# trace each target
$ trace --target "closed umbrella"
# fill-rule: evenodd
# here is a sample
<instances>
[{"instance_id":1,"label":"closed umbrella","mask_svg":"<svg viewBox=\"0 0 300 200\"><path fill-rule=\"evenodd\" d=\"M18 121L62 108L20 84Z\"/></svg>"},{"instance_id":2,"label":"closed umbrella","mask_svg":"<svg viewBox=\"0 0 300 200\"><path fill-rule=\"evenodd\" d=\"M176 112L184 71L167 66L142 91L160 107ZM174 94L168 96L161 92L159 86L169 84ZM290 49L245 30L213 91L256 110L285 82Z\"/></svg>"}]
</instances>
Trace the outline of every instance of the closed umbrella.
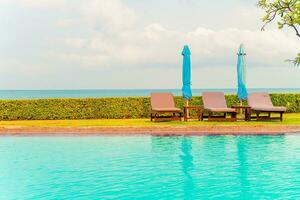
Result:
<instances>
[{"instance_id":1,"label":"closed umbrella","mask_svg":"<svg viewBox=\"0 0 300 200\"><path fill-rule=\"evenodd\" d=\"M245 51L244 46L245 45L241 44L238 50L237 56L238 54L237 65L237 71L238 89L237 94L239 101L240 99L240 104L242 104L242 101L247 99L248 93L247 94L246 83L246 67L245 58L246 54Z\"/></svg>"},{"instance_id":2,"label":"closed umbrella","mask_svg":"<svg viewBox=\"0 0 300 200\"><path fill-rule=\"evenodd\" d=\"M188 106L188 100L192 98L191 85L191 64L190 57L191 53L189 48L188 45L185 45L182 51L183 60L182 71L182 82L183 84L182 89L182 93L183 97L186 101L186 105Z\"/></svg>"}]
</instances>

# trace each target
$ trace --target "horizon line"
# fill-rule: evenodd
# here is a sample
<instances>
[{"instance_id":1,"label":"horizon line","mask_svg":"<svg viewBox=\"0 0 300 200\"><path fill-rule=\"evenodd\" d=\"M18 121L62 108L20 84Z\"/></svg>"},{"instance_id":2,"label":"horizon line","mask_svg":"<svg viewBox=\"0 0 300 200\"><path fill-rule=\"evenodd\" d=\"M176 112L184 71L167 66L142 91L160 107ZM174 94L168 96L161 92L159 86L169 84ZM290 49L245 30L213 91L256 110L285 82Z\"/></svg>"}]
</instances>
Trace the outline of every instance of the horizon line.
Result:
<instances>
[{"instance_id":1,"label":"horizon line","mask_svg":"<svg viewBox=\"0 0 300 200\"><path fill-rule=\"evenodd\" d=\"M59 91L68 90L181 90L181 88L81 88L83 89L78 88L74 89L0 89L0 91L29 91L48 90L61 90ZM251 88L246 88L249 89L300 89L300 87L249 87ZM192 90L197 90L202 89L200 90L207 89L209 90L214 89L221 89L219 90L225 89L223 90L232 89L237 89L237 87L232 87L234 88L192 88Z\"/></svg>"}]
</instances>

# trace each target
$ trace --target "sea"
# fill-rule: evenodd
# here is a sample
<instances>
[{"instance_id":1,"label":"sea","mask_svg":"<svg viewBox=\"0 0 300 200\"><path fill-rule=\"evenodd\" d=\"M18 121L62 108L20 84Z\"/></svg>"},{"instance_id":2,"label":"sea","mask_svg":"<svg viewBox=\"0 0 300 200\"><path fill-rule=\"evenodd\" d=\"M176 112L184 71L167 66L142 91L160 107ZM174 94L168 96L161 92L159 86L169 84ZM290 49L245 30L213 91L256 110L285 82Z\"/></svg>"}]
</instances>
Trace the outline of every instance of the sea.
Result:
<instances>
[{"instance_id":1,"label":"sea","mask_svg":"<svg viewBox=\"0 0 300 200\"><path fill-rule=\"evenodd\" d=\"M178 96L182 96L181 89L82 89L78 90L0 90L0 99L32 99L55 98L90 98L113 97L138 97L149 96L151 92L170 92L174 94L172 95ZM258 92L281 93L300 93L300 88L250 88L247 92ZM220 91L226 94L236 94L237 90L236 88L227 89L223 88L216 88L212 89L192 89L193 96L198 96L202 94L202 92L207 91Z\"/></svg>"}]
</instances>

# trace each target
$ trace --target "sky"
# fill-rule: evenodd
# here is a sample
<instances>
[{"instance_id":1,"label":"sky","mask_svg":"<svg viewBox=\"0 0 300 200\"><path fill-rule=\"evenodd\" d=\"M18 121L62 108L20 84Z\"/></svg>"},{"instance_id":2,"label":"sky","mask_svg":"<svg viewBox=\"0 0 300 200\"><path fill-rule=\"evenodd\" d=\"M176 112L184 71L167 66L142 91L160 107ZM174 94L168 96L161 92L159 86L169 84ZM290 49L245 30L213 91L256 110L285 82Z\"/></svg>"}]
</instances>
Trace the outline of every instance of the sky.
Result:
<instances>
[{"instance_id":1,"label":"sky","mask_svg":"<svg viewBox=\"0 0 300 200\"><path fill-rule=\"evenodd\" d=\"M256 5L256 0L234 0L218 1L196 0L56 0L0 0L0 89L106 89L181 88L182 48L186 44L191 48L192 74L192 88L235 88L237 84L236 73L237 49L241 43L245 44L247 67L247 88L286 88L300 88L300 70L284 60L294 58L299 51L300 41L292 30L278 30L275 25L268 25L265 31L261 31L263 13Z\"/></svg>"}]
</instances>

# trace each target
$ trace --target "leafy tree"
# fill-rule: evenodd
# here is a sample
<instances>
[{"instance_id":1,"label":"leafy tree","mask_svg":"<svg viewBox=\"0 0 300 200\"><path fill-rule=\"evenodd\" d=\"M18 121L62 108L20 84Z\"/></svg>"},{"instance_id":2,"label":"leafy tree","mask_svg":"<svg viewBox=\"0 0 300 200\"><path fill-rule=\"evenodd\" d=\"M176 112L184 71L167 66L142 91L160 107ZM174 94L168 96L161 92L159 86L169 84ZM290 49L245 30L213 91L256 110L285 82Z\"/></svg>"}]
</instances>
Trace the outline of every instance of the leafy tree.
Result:
<instances>
[{"instance_id":1,"label":"leafy tree","mask_svg":"<svg viewBox=\"0 0 300 200\"><path fill-rule=\"evenodd\" d=\"M300 0L259 0L258 5L261 8L265 11L265 16L261 19L264 23L262 30L264 30L267 24L271 22L276 20L276 18L278 18L277 22L279 30L285 27L288 27L294 30L297 36L300 38ZM300 65L300 53L298 53L297 57L293 60L291 61L296 65Z\"/></svg>"}]
</instances>

